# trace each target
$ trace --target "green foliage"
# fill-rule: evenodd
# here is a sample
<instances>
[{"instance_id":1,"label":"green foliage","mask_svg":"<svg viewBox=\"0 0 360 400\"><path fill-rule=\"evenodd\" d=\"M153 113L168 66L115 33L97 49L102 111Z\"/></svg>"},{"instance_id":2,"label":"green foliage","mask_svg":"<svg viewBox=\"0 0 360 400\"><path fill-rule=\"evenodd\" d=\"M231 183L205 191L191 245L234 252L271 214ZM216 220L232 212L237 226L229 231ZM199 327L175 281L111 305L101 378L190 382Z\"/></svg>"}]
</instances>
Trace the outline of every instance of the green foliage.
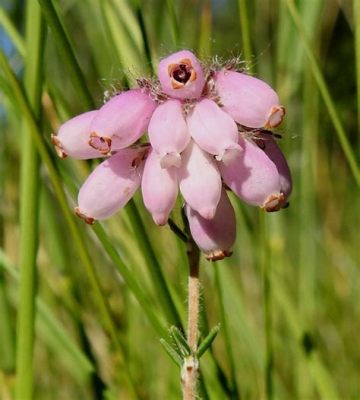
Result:
<instances>
[{"instance_id":1,"label":"green foliage","mask_svg":"<svg viewBox=\"0 0 360 400\"><path fill-rule=\"evenodd\" d=\"M358 230L360 219L358 151L360 145L358 124L360 93L359 0L351 2L294 0L183 1L137 0L31 1L5 0L0 12L0 397L48 399L80 398L167 399L180 398L179 368L167 357L166 351L179 367L190 353L183 335L187 278L186 245L169 227L157 228L145 212L139 195L111 220L88 228L71 213L78 189L94 163L57 159L49 138L68 117L102 104L105 92L133 85L137 76L150 75L161 56L182 48L190 48L205 57L216 55L223 57L246 56L251 72L275 86L287 111L286 122L279 130L283 137L280 142L295 177L290 209L265 215L231 198L237 213L238 235L232 258L213 264L202 259L201 274L202 286L200 340L197 356L201 367L200 392L204 398L357 399L360 391L359 374L360 343L356 340L360 317L358 296L360 285ZM179 206L172 217L173 229L181 219ZM44 18L35 17L39 5Z\"/></svg>"}]
</instances>

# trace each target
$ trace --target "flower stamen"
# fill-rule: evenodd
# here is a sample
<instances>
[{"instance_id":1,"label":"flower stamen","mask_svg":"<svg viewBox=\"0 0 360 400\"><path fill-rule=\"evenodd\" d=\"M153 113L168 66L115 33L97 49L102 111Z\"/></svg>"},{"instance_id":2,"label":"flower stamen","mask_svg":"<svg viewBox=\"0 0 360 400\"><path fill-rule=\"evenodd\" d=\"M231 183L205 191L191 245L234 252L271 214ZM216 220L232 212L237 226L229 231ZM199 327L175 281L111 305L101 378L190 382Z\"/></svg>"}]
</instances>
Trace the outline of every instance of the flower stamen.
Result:
<instances>
[{"instance_id":1,"label":"flower stamen","mask_svg":"<svg viewBox=\"0 0 360 400\"><path fill-rule=\"evenodd\" d=\"M196 78L196 72L193 67L190 59L182 59L179 63L173 64L168 65L168 75L172 78L171 83L173 89L179 89L183 87L188 83L193 82Z\"/></svg>"}]
</instances>

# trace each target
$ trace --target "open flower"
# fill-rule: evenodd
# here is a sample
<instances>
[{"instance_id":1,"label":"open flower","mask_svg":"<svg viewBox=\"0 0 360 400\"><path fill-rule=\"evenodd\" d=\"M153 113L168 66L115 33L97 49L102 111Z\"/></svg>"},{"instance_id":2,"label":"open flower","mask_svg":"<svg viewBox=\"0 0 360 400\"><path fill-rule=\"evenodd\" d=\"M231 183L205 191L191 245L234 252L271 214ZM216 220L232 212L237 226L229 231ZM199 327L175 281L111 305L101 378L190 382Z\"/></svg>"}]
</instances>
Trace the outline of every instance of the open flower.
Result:
<instances>
[{"instance_id":1,"label":"open flower","mask_svg":"<svg viewBox=\"0 0 360 400\"><path fill-rule=\"evenodd\" d=\"M138 79L138 88L122 92L114 96L99 109L76 116L62 125L57 135L52 137L57 153L63 158L69 156L80 159L105 158L88 177L79 192L76 214L90 224L113 215L129 201L140 186L145 206L158 226L166 224L173 208L179 191L185 202L185 211L194 240L210 260L221 259L231 254L231 248L235 240L235 214L225 190L230 190L248 204L260 207L267 211L276 211L287 206L292 186L290 171L271 131L282 122L285 112L275 91L263 81L218 63L204 67L192 52L185 50L173 54L161 60L158 67L158 79ZM146 132L148 139L142 140Z\"/></svg>"}]
</instances>

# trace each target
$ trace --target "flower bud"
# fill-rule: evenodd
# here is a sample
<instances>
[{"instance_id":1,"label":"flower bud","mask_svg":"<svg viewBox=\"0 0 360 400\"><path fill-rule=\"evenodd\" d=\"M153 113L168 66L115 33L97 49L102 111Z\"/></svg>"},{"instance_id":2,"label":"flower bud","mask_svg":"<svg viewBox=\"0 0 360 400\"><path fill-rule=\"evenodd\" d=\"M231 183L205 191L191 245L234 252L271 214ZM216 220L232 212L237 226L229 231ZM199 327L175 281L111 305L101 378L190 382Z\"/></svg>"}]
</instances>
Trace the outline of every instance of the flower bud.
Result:
<instances>
[{"instance_id":1,"label":"flower bud","mask_svg":"<svg viewBox=\"0 0 360 400\"><path fill-rule=\"evenodd\" d=\"M170 168L161 168L161 160L154 150L152 150L146 160L141 185L142 193L144 204L148 211L151 213L155 223L159 225L166 225L170 213L175 204L178 191L178 183L176 173L177 171L174 167Z\"/></svg>"},{"instance_id":2,"label":"flower bud","mask_svg":"<svg viewBox=\"0 0 360 400\"><path fill-rule=\"evenodd\" d=\"M184 118L181 102L178 100L169 100L158 106L152 115L148 130L150 142L152 146L161 157L161 166L165 168L173 166L179 167L181 163L181 158L180 154L186 147L190 140L190 136L188 128Z\"/></svg>"},{"instance_id":3,"label":"flower bud","mask_svg":"<svg viewBox=\"0 0 360 400\"><path fill-rule=\"evenodd\" d=\"M232 161L230 165L224 165L224 163L219 162L219 168L224 181L227 186L246 203L263 208L267 211L277 211L284 206L285 200L285 196L281 191L280 176L277 167L264 151L260 149L257 145L248 140L243 140L243 144L244 150Z\"/></svg>"},{"instance_id":4,"label":"flower bud","mask_svg":"<svg viewBox=\"0 0 360 400\"><path fill-rule=\"evenodd\" d=\"M194 141L190 141L189 145L182 154L182 164L178 172L179 184L182 195L191 208L198 212L203 217L207 219L213 218L215 214L216 208L220 199L222 184L220 174L214 160L197 145Z\"/></svg>"},{"instance_id":5,"label":"flower bud","mask_svg":"<svg viewBox=\"0 0 360 400\"><path fill-rule=\"evenodd\" d=\"M73 157L77 159L89 159L101 157L102 155L99 151L93 148L89 145L90 125L92 121L97 113L97 111L91 111L79 115L69 120L60 126L58 134L52 136L52 141L55 147L57 153L61 158L65 158L67 156Z\"/></svg>"},{"instance_id":6,"label":"flower bud","mask_svg":"<svg viewBox=\"0 0 360 400\"><path fill-rule=\"evenodd\" d=\"M232 254L230 250L235 241L236 235L236 223L234 210L224 189L222 189L221 197L214 216L212 219L204 219L199 213L195 211L187 204L185 208L186 215L188 219L191 234L195 242L206 255L206 258L213 261L220 260Z\"/></svg>"},{"instance_id":7,"label":"flower bud","mask_svg":"<svg viewBox=\"0 0 360 400\"><path fill-rule=\"evenodd\" d=\"M173 54L161 60L158 67L158 75L163 92L173 98L182 99L192 99L199 98L203 90L205 84L205 80L202 68L198 60L191 51L184 50Z\"/></svg>"},{"instance_id":8,"label":"flower bud","mask_svg":"<svg viewBox=\"0 0 360 400\"><path fill-rule=\"evenodd\" d=\"M245 74L226 70L222 70L217 73L215 79L215 86L221 102L224 111L232 116L235 121L244 126L254 128L273 128L279 125L282 121L285 114L285 108L280 105L278 95L268 84L261 80Z\"/></svg>"},{"instance_id":9,"label":"flower bud","mask_svg":"<svg viewBox=\"0 0 360 400\"><path fill-rule=\"evenodd\" d=\"M280 190L284 195L286 200L289 197L292 191L292 182L291 173L288 164L284 155L281 150L276 141L271 134L264 133L259 136L260 140L256 140L257 145L263 150L276 166L280 177Z\"/></svg>"},{"instance_id":10,"label":"flower bud","mask_svg":"<svg viewBox=\"0 0 360 400\"><path fill-rule=\"evenodd\" d=\"M124 149L118 151L116 154L107 159L95 168L80 189L78 197L78 206L75 210L76 214L90 224L97 220L106 219L115 213L127 203L132 197L140 184L143 167L147 149Z\"/></svg>"},{"instance_id":11,"label":"flower bud","mask_svg":"<svg viewBox=\"0 0 360 400\"><path fill-rule=\"evenodd\" d=\"M95 117L90 127L90 145L104 154L109 153L111 149L119 149L124 148L132 144L141 137L147 129L150 119L156 105L150 98L147 93L140 89L134 89L122 93L114 97L102 106Z\"/></svg>"},{"instance_id":12,"label":"flower bud","mask_svg":"<svg viewBox=\"0 0 360 400\"><path fill-rule=\"evenodd\" d=\"M193 110L188 117L187 121L191 135L195 142L205 151L216 156L216 159L225 161L232 158L234 154L232 154L242 150L238 143L239 134L236 124L232 118L218 107L214 101L207 99L203 99L195 105Z\"/></svg>"}]
</instances>

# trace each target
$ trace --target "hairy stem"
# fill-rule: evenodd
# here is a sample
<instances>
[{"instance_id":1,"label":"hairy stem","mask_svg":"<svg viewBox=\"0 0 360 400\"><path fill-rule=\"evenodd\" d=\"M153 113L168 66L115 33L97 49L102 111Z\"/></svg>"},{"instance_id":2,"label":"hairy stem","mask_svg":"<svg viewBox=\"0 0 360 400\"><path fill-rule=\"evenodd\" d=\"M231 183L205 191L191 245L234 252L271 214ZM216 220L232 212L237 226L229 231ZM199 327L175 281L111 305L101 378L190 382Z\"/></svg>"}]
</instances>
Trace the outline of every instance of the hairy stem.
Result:
<instances>
[{"instance_id":1,"label":"hairy stem","mask_svg":"<svg viewBox=\"0 0 360 400\"><path fill-rule=\"evenodd\" d=\"M187 338L189 346L191 350L191 355L185 359L182 369L181 374L183 397L184 400L192 400L196 398L196 387L199 367L199 363L196 355L198 339L199 306L199 294L200 290L199 279L199 259L200 253L198 248L194 242L190 239L188 246L187 254L189 266L188 293L188 327Z\"/></svg>"}]
</instances>

